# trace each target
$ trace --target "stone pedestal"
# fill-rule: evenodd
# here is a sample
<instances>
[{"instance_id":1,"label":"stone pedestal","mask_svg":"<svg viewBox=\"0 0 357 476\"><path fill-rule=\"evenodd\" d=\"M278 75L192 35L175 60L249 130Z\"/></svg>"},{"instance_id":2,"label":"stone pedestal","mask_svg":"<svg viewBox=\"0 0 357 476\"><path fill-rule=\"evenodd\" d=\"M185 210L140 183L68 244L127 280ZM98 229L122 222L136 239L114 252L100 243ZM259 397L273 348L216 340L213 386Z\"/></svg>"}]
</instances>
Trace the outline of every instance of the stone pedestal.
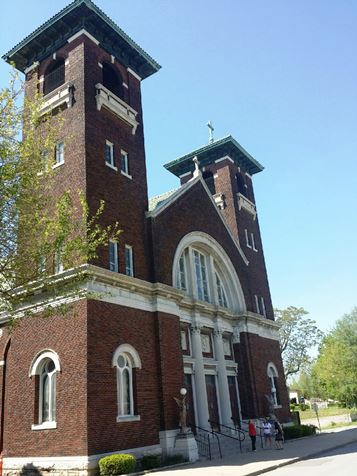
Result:
<instances>
[{"instance_id":1,"label":"stone pedestal","mask_svg":"<svg viewBox=\"0 0 357 476\"><path fill-rule=\"evenodd\" d=\"M175 454L181 454L187 461L194 462L198 460L198 450L196 441L192 432L186 433L179 433L176 437L175 446L174 450Z\"/></svg>"}]
</instances>

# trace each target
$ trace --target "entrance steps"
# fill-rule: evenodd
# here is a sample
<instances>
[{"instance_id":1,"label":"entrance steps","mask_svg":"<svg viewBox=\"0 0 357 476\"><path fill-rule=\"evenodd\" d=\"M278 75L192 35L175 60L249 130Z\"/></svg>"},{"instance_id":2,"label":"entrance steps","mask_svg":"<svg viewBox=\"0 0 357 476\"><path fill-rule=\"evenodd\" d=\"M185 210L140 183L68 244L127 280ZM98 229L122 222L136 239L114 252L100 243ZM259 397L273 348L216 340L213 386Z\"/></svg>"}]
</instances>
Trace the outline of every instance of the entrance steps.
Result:
<instances>
[{"instance_id":1,"label":"entrance steps","mask_svg":"<svg viewBox=\"0 0 357 476\"><path fill-rule=\"evenodd\" d=\"M239 442L238 433L227 431L224 433L207 434L203 435L199 433L196 434L196 442L197 440L199 454L201 459L210 459L214 460L228 458L232 456L236 456L244 453L251 452L251 441L247 433L244 433L245 437L241 442ZM257 436L256 446L259 450L261 444L260 437Z\"/></svg>"}]
</instances>

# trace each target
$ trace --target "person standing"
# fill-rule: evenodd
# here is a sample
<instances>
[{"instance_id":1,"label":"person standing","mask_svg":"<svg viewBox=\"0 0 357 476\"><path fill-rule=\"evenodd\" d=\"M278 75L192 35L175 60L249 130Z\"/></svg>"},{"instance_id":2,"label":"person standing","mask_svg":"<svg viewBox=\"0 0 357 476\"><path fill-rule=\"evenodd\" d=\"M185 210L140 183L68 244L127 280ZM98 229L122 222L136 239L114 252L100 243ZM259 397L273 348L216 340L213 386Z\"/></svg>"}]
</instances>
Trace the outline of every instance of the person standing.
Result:
<instances>
[{"instance_id":1,"label":"person standing","mask_svg":"<svg viewBox=\"0 0 357 476\"><path fill-rule=\"evenodd\" d=\"M251 420L249 420L248 429L248 433L251 439L252 446L252 450L253 452L256 451L256 427L253 421Z\"/></svg>"},{"instance_id":2,"label":"person standing","mask_svg":"<svg viewBox=\"0 0 357 476\"><path fill-rule=\"evenodd\" d=\"M268 419L266 419L263 425L263 432L265 444L265 447L267 447L271 448L272 446L272 426Z\"/></svg>"},{"instance_id":3,"label":"person standing","mask_svg":"<svg viewBox=\"0 0 357 476\"><path fill-rule=\"evenodd\" d=\"M275 439L276 449L283 449L284 435L284 433L281 424L277 421L274 422L275 432Z\"/></svg>"}]
</instances>

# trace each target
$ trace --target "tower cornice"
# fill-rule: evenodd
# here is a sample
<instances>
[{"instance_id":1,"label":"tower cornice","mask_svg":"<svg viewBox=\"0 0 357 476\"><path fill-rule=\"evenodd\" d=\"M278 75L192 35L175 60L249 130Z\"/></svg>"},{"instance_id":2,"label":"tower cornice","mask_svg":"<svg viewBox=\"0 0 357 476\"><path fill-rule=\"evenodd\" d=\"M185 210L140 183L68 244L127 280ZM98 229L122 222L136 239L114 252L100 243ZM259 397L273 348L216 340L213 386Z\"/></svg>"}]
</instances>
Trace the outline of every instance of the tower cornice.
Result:
<instances>
[{"instance_id":1,"label":"tower cornice","mask_svg":"<svg viewBox=\"0 0 357 476\"><path fill-rule=\"evenodd\" d=\"M83 30L96 39L101 46L112 55L120 59L120 62L133 71L143 79L157 72L162 67L135 42L100 9L90 0L75 0L39 27L2 57L7 62L14 63L16 68L22 72L35 63L41 61L55 52L77 33Z\"/></svg>"}]
</instances>

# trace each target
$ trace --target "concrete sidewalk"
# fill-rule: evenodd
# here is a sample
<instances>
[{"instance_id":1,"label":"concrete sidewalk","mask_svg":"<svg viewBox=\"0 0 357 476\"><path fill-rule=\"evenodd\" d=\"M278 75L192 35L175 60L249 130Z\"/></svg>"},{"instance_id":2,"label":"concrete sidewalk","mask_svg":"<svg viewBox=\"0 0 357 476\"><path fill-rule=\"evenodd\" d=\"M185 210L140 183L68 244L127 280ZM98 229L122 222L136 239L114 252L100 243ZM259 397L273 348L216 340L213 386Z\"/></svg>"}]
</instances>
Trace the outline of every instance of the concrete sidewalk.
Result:
<instances>
[{"instance_id":1,"label":"concrete sidewalk","mask_svg":"<svg viewBox=\"0 0 357 476\"><path fill-rule=\"evenodd\" d=\"M257 448L256 452L237 453L236 455L221 459L210 461L203 460L187 466L160 471L160 476L250 476L261 474L275 469L281 466L288 465L300 460L312 457L318 457L323 452L355 442L357 452L357 428L346 427L335 430L325 431L318 435L294 440L287 441L283 450L267 449Z\"/></svg>"}]
</instances>

